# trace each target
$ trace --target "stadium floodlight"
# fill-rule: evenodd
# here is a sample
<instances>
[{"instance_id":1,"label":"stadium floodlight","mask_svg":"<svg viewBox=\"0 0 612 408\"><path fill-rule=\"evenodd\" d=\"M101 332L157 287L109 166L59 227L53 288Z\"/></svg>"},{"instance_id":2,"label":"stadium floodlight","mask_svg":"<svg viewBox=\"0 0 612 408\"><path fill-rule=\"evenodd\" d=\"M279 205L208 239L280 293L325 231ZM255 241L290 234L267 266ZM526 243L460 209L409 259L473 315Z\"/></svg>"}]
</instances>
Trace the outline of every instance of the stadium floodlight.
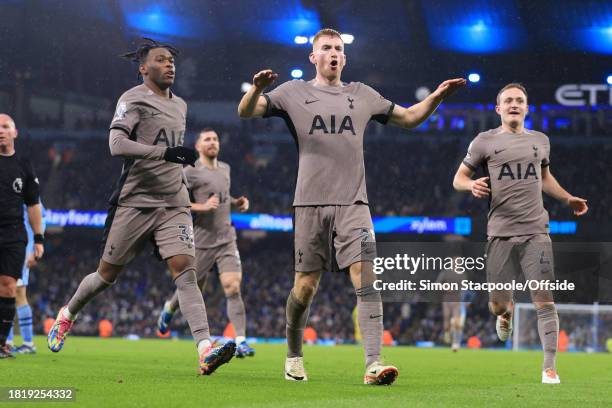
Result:
<instances>
[{"instance_id":1,"label":"stadium floodlight","mask_svg":"<svg viewBox=\"0 0 612 408\"><path fill-rule=\"evenodd\" d=\"M308 37L300 35L296 35L294 39L294 43L300 45L307 44L309 40Z\"/></svg>"},{"instance_id":2,"label":"stadium floodlight","mask_svg":"<svg viewBox=\"0 0 612 408\"><path fill-rule=\"evenodd\" d=\"M606 80L607 84L612 85L612 75L608 75Z\"/></svg>"},{"instance_id":3,"label":"stadium floodlight","mask_svg":"<svg viewBox=\"0 0 612 408\"><path fill-rule=\"evenodd\" d=\"M243 82L241 85L241 90L243 93L247 93L250 89L252 85L252 84L247 82Z\"/></svg>"},{"instance_id":4,"label":"stadium floodlight","mask_svg":"<svg viewBox=\"0 0 612 408\"><path fill-rule=\"evenodd\" d=\"M345 44L352 44L354 40L354 36L352 34L344 33L340 35L342 40Z\"/></svg>"},{"instance_id":5,"label":"stadium floodlight","mask_svg":"<svg viewBox=\"0 0 612 408\"><path fill-rule=\"evenodd\" d=\"M477 20L479 21L475 24L471 26L471 30L475 31L476 32L482 32L488 29L487 25L485 24L483 20Z\"/></svg>"},{"instance_id":6,"label":"stadium floodlight","mask_svg":"<svg viewBox=\"0 0 612 408\"><path fill-rule=\"evenodd\" d=\"M291 77L295 79L299 79L302 78L303 74L303 70L298 68L295 68L291 70Z\"/></svg>"},{"instance_id":7,"label":"stadium floodlight","mask_svg":"<svg viewBox=\"0 0 612 408\"><path fill-rule=\"evenodd\" d=\"M415 92L415 98L419 101L421 101L427 98L431 93L430 89L428 87L422 86L420 87L418 87Z\"/></svg>"},{"instance_id":8,"label":"stadium floodlight","mask_svg":"<svg viewBox=\"0 0 612 408\"><path fill-rule=\"evenodd\" d=\"M479 82L481 78L479 74L474 72L473 72L468 75L468 80L472 83L477 83Z\"/></svg>"}]
</instances>

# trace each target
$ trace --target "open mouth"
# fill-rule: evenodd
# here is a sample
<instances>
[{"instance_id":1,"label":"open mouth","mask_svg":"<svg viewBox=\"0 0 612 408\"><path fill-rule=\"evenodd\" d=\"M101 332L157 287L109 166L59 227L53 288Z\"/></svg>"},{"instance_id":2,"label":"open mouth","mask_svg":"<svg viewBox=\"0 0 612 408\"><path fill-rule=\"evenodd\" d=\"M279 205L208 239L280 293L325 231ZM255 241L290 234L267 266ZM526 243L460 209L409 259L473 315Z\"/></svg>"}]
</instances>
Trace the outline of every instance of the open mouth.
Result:
<instances>
[{"instance_id":1,"label":"open mouth","mask_svg":"<svg viewBox=\"0 0 612 408\"><path fill-rule=\"evenodd\" d=\"M332 69L333 70L337 69L338 65L338 61L336 60L332 60L330 64Z\"/></svg>"}]
</instances>

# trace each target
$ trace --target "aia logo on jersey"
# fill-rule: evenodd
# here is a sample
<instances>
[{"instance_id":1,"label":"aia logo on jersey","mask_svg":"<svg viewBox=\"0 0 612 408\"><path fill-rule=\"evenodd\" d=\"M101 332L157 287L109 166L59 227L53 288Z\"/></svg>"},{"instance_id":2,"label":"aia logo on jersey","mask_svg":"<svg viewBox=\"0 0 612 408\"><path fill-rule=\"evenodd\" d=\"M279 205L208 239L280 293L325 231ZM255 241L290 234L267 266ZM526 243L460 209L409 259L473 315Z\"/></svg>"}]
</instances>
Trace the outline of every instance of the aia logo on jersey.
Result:
<instances>
[{"instance_id":1,"label":"aia logo on jersey","mask_svg":"<svg viewBox=\"0 0 612 408\"><path fill-rule=\"evenodd\" d=\"M184 141L184 130L175 132L174 130L167 132L163 127L158 133L154 141L153 145L157 145L163 142L168 147L182 146Z\"/></svg>"},{"instance_id":2,"label":"aia logo on jersey","mask_svg":"<svg viewBox=\"0 0 612 408\"><path fill-rule=\"evenodd\" d=\"M336 116L332 114L330 117L330 121L326 123L326 122L321 115L316 115L313 119L309 135L311 135L316 131L320 131L324 134L342 134L343 132L347 132L351 131L352 135L356 135L353 125L351 116L346 115L342 120L337 130L336 127Z\"/></svg>"},{"instance_id":3,"label":"aia logo on jersey","mask_svg":"<svg viewBox=\"0 0 612 408\"><path fill-rule=\"evenodd\" d=\"M513 180L517 179L520 180L527 180L531 176L537 180L538 178L535 167L533 163L528 164L523 173L523 168L522 163L515 163L513 168L511 164L503 164L502 168L498 177L498 180L502 180L506 178Z\"/></svg>"},{"instance_id":4,"label":"aia logo on jersey","mask_svg":"<svg viewBox=\"0 0 612 408\"><path fill-rule=\"evenodd\" d=\"M23 189L23 181L21 178L17 178L13 181L12 186L13 190L17 193L21 193Z\"/></svg>"}]
</instances>

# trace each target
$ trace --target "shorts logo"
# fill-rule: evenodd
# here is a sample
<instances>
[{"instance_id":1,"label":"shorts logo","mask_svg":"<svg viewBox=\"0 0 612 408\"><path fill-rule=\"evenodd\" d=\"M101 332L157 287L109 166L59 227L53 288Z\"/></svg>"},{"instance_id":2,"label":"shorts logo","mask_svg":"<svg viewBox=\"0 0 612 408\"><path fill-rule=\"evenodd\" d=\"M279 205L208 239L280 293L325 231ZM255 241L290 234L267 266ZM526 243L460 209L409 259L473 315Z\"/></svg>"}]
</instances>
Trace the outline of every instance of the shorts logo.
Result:
<instances>
[{"instance_id":1,"label":"shorts logo","mask_svg":"<svg viewBox=\"0 0 612 408\"><path fill-rule=\"evenodd\" d=\"M194 241L193 232L193 228L191 225L187 225L181 224L182 225L178 225L179 233L178 238L183 242L188 243L189 248L193 247Z\"/></svg>"},{"instance_id":2,"label":"shorts logo","mask_svg":"<svg viewBox=\"0 0 612 408\"><path fill-rule=\"evenodd\" d=\"M21 193L23 189L23 180L20 178L16 178L13 182L12 186L13 190L17 193Z\"/></svg>"},{"instance_id":3,"label":"shorts logo","mask_svg":"<svg viewBox=\"0 0 612 408\"><path fill-rule=\"evenodd\" d=\"M110 252L109 250L108 255L112 256L113 254L113 250L114 252L115 247L112 243L110 246Z\"/></svg>"},{"instance_id":4,"label":"shorts logo","mask_svg":"<svg viewBox=\"0 0 612 408\"><path fill-rule=\"evenodd\" d=\"M542 251L540 257L540 264L550 265L550 261L546 255L544 251Z\"/></svg>"},{"instance_id":5,"label":"shorts logo","mask_svg":"<svg viewBox=\"0 0 612 408\"><path fill-rule=\"evenodd\" d=\"M300 248L297 253L298 257L298 263L302 264L302 257L304 254Z\"/></svg>"},{"instance_id":6,"label":"shorts logo","mask_svg":"<svg viewBox=\"0 0 612 408\"><path fill-rule=\"evenodd\" d=\"M115 115L113 120L124 120L127 109L127 105L126 102L119 102L116 109Z\"/></svg>"},{"instance_id":7,"label":"shorts logo","mask_svg":"<svg viewBox=\"0 0 612 408\"><path fill-rule=\"evenodd\" d=\"M361 241L364 242L374 242L375 240L375 234L373 229L369 229L363 228L361 233L362 239Z\"/></svg>"}]
</instances>

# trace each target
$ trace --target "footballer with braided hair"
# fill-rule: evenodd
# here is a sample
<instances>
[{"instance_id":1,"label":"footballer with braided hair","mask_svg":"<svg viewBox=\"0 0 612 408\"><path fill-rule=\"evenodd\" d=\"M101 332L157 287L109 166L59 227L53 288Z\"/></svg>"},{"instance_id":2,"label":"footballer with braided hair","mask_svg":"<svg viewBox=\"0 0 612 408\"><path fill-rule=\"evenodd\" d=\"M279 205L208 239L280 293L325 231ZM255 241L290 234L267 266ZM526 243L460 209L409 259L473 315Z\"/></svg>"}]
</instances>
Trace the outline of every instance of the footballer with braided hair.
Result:
<instances>
[{"instance_id":1,"label":"footballer with braided hair","mask_svg":"<svg viewBox=\"0 0 612 408\"><path fill-rule=\"evenodd\" d=\"M194 165L198 157L196 151L183 146L186 123L187 104L171 91L176 72L175 61L178 51L172 46L145 38L135 51L122 55L138 64L138 71L143 83L130 89L120 97L110 127L109 144L111 155L123 157L124 161L122 172L110 201L110 207L103 236L103 250L98 269L84 278L68 303L59 311L57 319L48 336L48 347L55 352L59 352L81 309L97 295L114 284L120 272L143 248L147 242L152 242L159 257L166 262L177 288L180 307L189 325L198 349L200 374L209 375L233 357L236 345L231 341L216 348L212 347L204 301L197 284L194 265L195 255L190 200L183 171L184 164Z\"/></svg>"}]
</instances>

